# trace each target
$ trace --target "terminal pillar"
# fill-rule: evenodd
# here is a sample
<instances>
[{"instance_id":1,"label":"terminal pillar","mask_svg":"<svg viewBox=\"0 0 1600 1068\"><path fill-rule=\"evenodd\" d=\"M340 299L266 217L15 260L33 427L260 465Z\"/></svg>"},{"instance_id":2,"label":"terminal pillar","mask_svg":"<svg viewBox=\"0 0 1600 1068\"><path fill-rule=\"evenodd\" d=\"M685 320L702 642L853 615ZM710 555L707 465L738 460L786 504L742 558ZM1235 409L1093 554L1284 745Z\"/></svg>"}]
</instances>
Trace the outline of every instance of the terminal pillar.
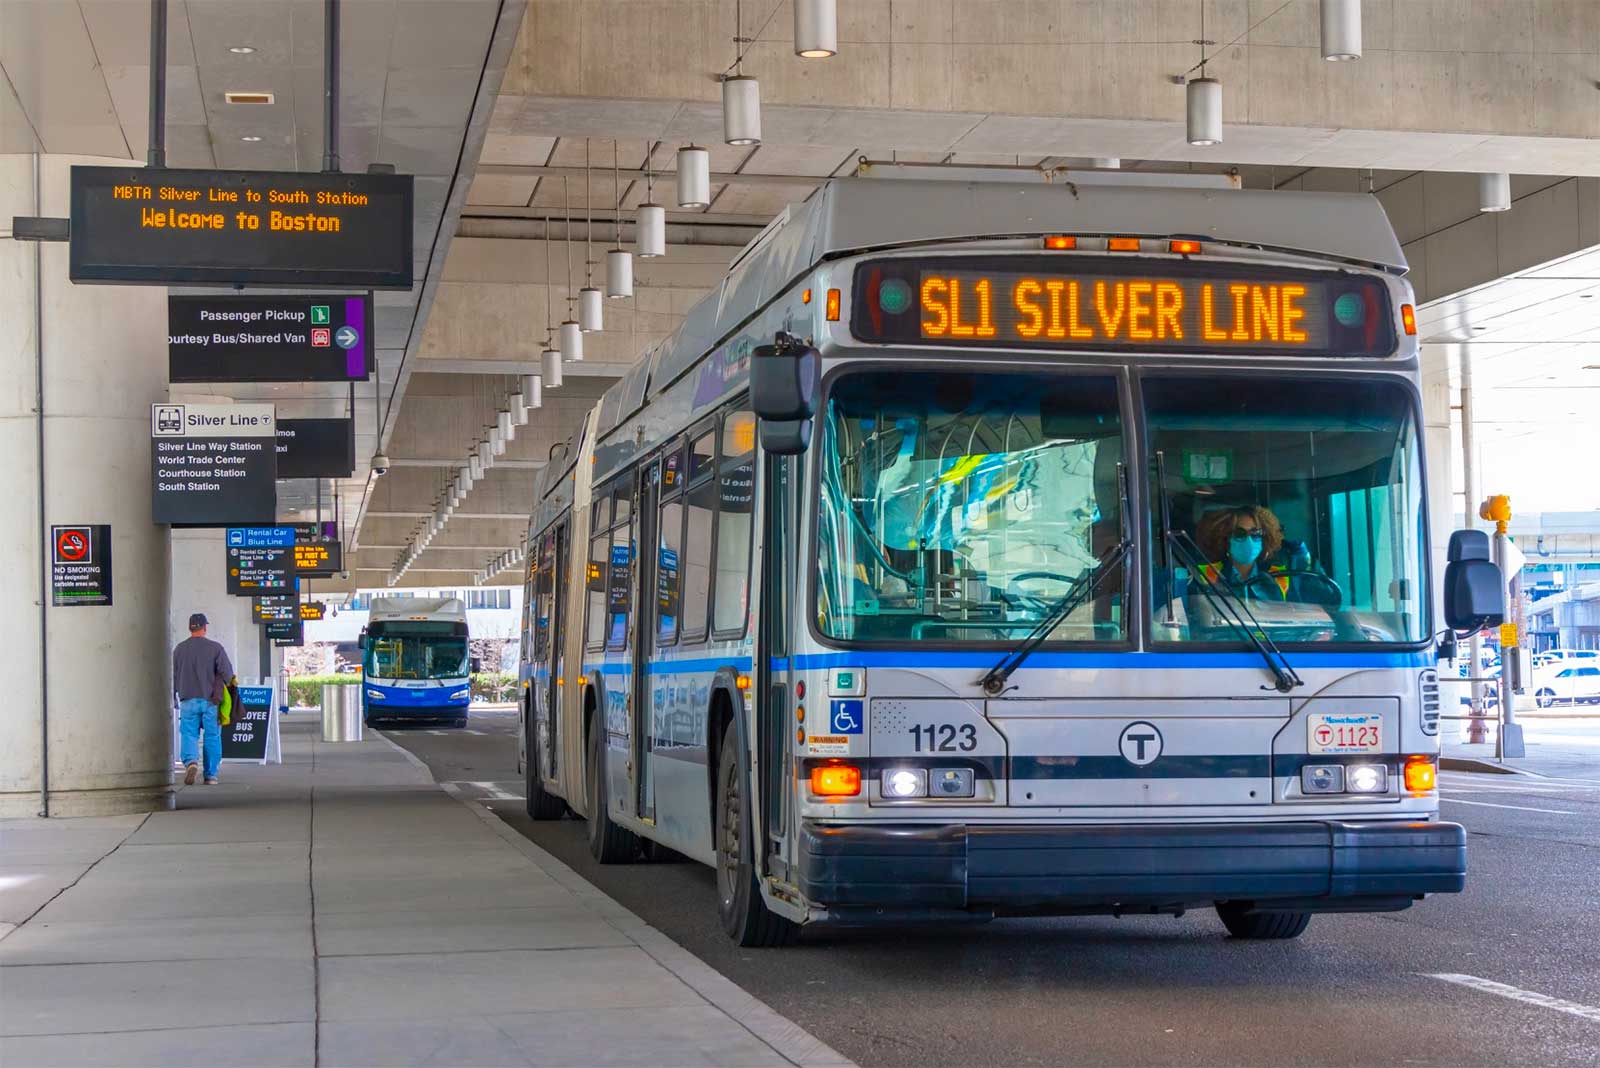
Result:
<instances>
[{"instance_id":1,"label":"terminal pillar","mask_svg":"<svg viewBox=\"0 0 1600 1068\"><path fill-rule=\"evenodd\" d=\"M0 712L0 817L101 815L155 810L172 806L170 651L167 645L168 533L151 522L150 405L166 398L166 290L160 287L75 285L68 281L68 244L0 241L0 480L0 561L0 648L4 649L6 701ZM108 606L51 606L49 525L110 524L112 556L112 603ZM72 164L127 165L127 160L31 154L0 154L0 216L69 216L69 175ZM42 367L43 417L37 406Z\"/></svg>"}]
</instances>

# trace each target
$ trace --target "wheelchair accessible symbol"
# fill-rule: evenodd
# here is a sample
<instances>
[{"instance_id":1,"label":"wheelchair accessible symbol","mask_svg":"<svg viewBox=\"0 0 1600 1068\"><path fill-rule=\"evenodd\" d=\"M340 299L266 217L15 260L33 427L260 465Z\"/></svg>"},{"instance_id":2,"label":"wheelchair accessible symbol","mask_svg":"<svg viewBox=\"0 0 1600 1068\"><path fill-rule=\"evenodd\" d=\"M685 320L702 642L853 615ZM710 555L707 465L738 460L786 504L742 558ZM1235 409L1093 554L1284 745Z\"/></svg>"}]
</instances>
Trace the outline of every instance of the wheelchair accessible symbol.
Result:
<instances>
[{"instance_id":1,"label":"wheelchair accessible symbol","mask_svg":"<svg viewBox=\"0 0 1600 1068\"><path fill-rule=\"evenodd\" d=\"M862 734L864 721L862 700L855 700L835 700L831 702L831 733L835 735Z\"/></svg>"}]
</instances>

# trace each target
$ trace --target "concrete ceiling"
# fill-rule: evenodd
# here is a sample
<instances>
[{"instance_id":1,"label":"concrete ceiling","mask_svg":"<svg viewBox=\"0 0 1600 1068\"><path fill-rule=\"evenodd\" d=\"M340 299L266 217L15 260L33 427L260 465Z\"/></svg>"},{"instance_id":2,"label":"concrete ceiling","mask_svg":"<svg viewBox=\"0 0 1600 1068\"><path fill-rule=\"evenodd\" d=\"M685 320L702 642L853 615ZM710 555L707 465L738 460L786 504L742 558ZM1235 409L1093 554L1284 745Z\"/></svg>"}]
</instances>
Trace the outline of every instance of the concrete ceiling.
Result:
<instances>
[{"instance_id":1,"label":"concrete ceiling","mask_svg":"<svg viewBox=\"0 0 1600 1068\"><path fill-rule=\"evenodd\" d=\"M376 294L378 376L355 387L326 383L178 386L175 395L273 402L284 418L355 416L357 471L349 481L290 480L279 484L279 518L293 521L332 513L335 501L352 522L366 493L371 458L393 405L402 397L408 353L414 355L467 186L461 167L476 157L521 17L521 0L344 0L341 10L341 169L358 172L377 162L415 176L415 286L409 291ZM171 167L316 171L323 165L323 3L319 0L169 0L166 153ZM148 147L149 5L145 0L2 0L0 9L0 151L83 154L143 161ZM230 90L269 91L272 104L229 104L223 96Z\"/></svg>"}]
</instances>

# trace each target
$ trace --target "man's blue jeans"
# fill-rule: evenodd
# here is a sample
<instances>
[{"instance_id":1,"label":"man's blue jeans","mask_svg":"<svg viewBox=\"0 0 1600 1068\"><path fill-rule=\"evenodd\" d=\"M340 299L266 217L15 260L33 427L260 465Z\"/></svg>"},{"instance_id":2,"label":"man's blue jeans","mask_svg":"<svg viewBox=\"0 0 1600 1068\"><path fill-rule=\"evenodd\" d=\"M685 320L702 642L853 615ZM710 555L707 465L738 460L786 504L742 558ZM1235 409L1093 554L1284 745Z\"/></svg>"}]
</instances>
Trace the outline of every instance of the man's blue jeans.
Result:
<instances>
[{"instance_id":1,"label":"man's blue jeans","mask_svg":"<svg viewBox=\"0 0 1600 1068\"><path fill-rule=\"evenodd\" d=\"M181 762L186 765L199 760L200 738L203 729L204 737L203 775L207 778L217 777L221 754L221 740L218 706L205 698L183 700L180 707Z\"/></svg>"}]
</instances>

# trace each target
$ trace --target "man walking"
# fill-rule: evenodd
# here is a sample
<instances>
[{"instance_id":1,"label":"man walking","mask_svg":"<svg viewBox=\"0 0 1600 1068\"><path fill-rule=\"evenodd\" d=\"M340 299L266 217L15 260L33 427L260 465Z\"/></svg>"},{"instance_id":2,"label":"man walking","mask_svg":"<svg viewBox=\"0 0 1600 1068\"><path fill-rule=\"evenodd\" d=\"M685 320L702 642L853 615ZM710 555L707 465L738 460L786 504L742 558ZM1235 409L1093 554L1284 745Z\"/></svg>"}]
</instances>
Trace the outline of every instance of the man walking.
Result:
<instances>
[{"instance_id":1,"label":"man walking","mask_svg":"<svg viewBox=\"0 0 1600 1068\"><path fill-rule=\"evenodd\" d=\"M200 771L200 737L203 731L204 782L208 785L216 784L221 755L221 739L218 710L226 684L233 674L233 668L222 645L206 637L208 622L205 614L195 613L188 618L190 637L176 645L173 655L174 688L180 704L181 757L185 767L184 784L193 786Z\"/></svg>"}]
</instances>

